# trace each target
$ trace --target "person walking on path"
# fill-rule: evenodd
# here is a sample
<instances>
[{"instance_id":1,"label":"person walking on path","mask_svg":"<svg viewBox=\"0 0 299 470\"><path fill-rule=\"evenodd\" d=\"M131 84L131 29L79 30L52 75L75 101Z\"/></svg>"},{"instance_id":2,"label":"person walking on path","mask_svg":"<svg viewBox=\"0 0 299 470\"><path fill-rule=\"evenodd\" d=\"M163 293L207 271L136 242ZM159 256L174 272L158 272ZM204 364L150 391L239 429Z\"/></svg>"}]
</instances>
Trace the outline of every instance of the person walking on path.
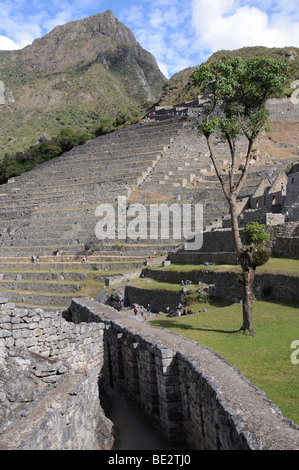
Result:
<instances>
[{"instance_id":1,"label":"person walking on path","mask_svg":"<svg viewBox=\"0 0 299 470\"><path fill-rule=\"evenodd\" d=\"M147 319L149 319L151 312L150 306L148 303L147 310Z\"/></svg>"}]
</instances>

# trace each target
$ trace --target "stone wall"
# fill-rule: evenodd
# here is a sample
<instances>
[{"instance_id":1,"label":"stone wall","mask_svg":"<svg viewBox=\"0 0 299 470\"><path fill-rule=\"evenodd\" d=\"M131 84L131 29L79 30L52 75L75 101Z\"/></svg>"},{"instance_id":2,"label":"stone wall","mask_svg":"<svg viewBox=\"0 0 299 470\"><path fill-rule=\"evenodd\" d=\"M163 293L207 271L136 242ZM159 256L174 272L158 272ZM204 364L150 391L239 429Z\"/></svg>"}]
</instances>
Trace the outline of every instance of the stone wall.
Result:
<instances>
[{"instance_id":1,"label":"stone wall","mask_svg":"<svg viewBox=\"0 0 299 470\"><path fill-rule=\"evenodd\" d=\"M107 420L99 402L98 375L94 370L89 372L70 375L56 387L52 389L33 406L5 432L0 437L0 449L5 450L99 450L112 447L112 424Z\"/></svg>"},{"instance_id":2,"label":"stone wall","mask_svg":"<svg viewBox=\"0 0 299 470\"><path fill-rule=\"evenodd\" d=\"M112 424L105 416L99 399L98 376L103 363L103 324L89 323L75 324L67 321L62 311L49 311L41 309L18 308L12 303L6 303L2 298L0 312L0 400L1 404L0 425L0 449L49 450L74 449L83 450L103 449L112 445L113 438L111 430Z\"/></svg>"},{"instance_id":3,"label":"stone wall","mask_svg":"<svg viewBox=\"0 0 299 470\"><path fill-rule=\"evenodd\" d=\"M275 244L273 248L273 253L277 256L282 256L288 258L292 258L294 259L299 258L299 237L279 237L278 239L277 237Z\"/></svg>"},{"instance_id":4,"label":"stone wall","mask_svg":"<svg viewBox=\"0 0 299 470\"><path fill-rule=\"evenodd\" d=\"M202 264L205 262L209 262L225 264L233 265L238 264L238 261L236 252L198 252L187 251L183 252L175 252L169 253L168 258L172 263L177 264L184 264L182 265L191 264L197 265Z\"/></svg>"},{"instance_id":5,"label":"stone wall","mask_svg":"<svg viewBox=\"0 0 299 470\"><path fill-rule=\"evenodd\" d=\"M166 311L168 305L171 310L177 308L182 298L182 293L173 292L161 289L157 291L153 291L152 289L137 288L133 286L127 285L125 291L125 300L128 305L132 305L136 303L138 305L142 305L145 307L149 304L152 312Z\"/></svg>"},{"instance_id":6,"label":"stone wall","mask_svg":"<svg viewBox=\"0 0 299 470\"><path fill-rule=\"evenodd\" d=\"M15 308L14 303L6 303L2 300L2 304L0 312L0 360L6 359L16 347L24 347L33 353L41 355L48 358L54 359L67 360L70 367L74 370L79 370L88 365L88 368L97 368L101 366L103 353L102 352L103 325L86 324L78 325L68 322L63 318L62 313L40 309L20 308Z\"/></svg>"},{"instance_id":7,"label":"stone wall","mask_svg":"<svg viewBox=\"0 0 299 470\"><path fill-rule=\"evenodd\" d=\"M196 284L200 282L211 285L210 292L212 295L237 302L241 300L243 296L242 289L242 285L239 280L239 274L234 272L220 272L204 269L185 272L144 269L143 272L144 277L148 277L163 282L167 282L181 284L182 280L189 280ZM298 300L299 294L299 276L294 276L282 274L264 273L256 272L253 287L255 297L258 301L269 297L280 300ZM156 296L159 300L159 292L152 292L152 297Z\"/></svg>"},{"instance_id":8,"label":"stone wall","mask_svg":"<svg viewBox=\"0 0 299 470\"><path fill-rule=\"evenodd\" d=\"M40 362L55 362L65 350L65 363L71 362L64 378L54 384L42 381L47 387L40 397L20 412L0 435L0 448L24 450L72 450L111 449L113 441L113 426L104 413L99 400L98 381L102 390L108 390L112 387L126 396L172 444L185 443L192 449L218 450L281 449L299 449L299 432L295 424L283 418L279 409L264 396L263 392L255 387L221 357L205 347L161 328L155 328L131 315L120 313L91 299L73 299L68 312L46 312L21 309L23 316L9 305L1 305L1 366L4 370L8 360L15 357L15 365L27 367L27 372L33 373L33 369L28 366L28 358L22 362L17 354L15 333L21 329L21 346ZM45 347L41 347L42 341L40 331L43 327ZM38 337L38 342L29 340Z\"/></svg>"},{"instance_id":9,"label":"stone wall","mask_svg":"<svg viewBox=\"0 0 299 470\"><path fill-rule=\"evenodd\" d=\"M169 253L168 258L174 263L181 263L185 264L198 263L208 261L231 264L236 264L237 259L234 241L232 232L230 228L224 228L211 231L207 231L203 232L203 244L201 249L193 252L180 249L175 252ZM271 238L268 244L272 251L272 256L281 256L293 258L298 258L299 254L298 245L299 247L299 235L298 222L290 222L276 225L280 220L280 215L272 214L266 214L270 216L263 221L267 224L267 229ZM243 230L241 227L240 233L242 239ZM255 220L253 215L252 220Z\"/></svg>"},{"instance_id":10,"label":"stone wall","mask_svg":"<svg viewBox=\"0 0 299 470\"><path fill-rule=\"evenodd\" d=\"M264 396L263 392L255 387L221 357L205 347L162 328L154 328L150 325L135 318L109 309L91 299L75 299L70 306L70 312L76 322L99 317L106 325L104 338L105 358L101 376L104 386L108 388L112 386L126 396L134 405L139 407L155 426L173 443L185 440L191 449L224 450L299 448L299 437L298 428L289 421L284 420L279 410Z\"/></svg>"}]
</instances>

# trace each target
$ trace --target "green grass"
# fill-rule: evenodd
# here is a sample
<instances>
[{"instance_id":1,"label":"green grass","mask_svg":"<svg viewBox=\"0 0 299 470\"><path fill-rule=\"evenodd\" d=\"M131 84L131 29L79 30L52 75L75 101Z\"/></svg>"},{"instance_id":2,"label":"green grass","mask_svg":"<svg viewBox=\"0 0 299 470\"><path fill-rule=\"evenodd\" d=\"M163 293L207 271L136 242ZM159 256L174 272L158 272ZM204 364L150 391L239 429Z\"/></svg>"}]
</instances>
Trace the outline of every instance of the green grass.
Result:
<instances>
[{"instance_id":1,"label":"green grass","mask_svg":"<svg viewBox=\"0 0 299 470\"><path fill-rule=\"evenodd\" d=\"M143 289L156 290L165 290L173 292L180 292L183 287L181 284L164 282L157 281L153 279L145 278L136 278L138 279L133 279L129 281L129 285L139 288ZM187 293L193 293L198 290L198 286L194 284L192 285L184 286Z\"/></svg>"},{"instance_id":2,"label":"green grass","mask_svg":"<svg viewBox=\"0 0 299 470\"><path fill-rule=\"evenodd\" d=\"M171 264L165 267L159 266L151 267L151 269L159 270L183 272L187 272L203 270L226 271L226 272L233 271L241 272L240 266L235 265L231 265L219 264L217 263L209 266L205 266L202 264ZM263 272L261 271L289 274L294 274L299 275L299 259L275 258L271 257L268 262L261 266L257 268L256 272Z\"/></svg>"},{"instance_id":3,"label":"green grass","mask_svg":"<svg viewBox=\"0 0 299 470\"><path fill-rule=\"evenodd\" d=\"M291 419L299 425L299 365L292 364L291 355L294 351L291 347L291 343L295 340L299 340L299 304L292 304L258 301L253 305L255 337L251 337L238 331L242 322L242 308L240 303L228 306L224 306L219 303L208 304L208 312L197 312L202 308L202 304L195 304L191 307L195 314L186 316L160 319L150 321L152 325L168 329L208 347L218 353L234 366L255 385L265 391L267 398L279 407L285 417Z\"/></svg>"}]
</instances>

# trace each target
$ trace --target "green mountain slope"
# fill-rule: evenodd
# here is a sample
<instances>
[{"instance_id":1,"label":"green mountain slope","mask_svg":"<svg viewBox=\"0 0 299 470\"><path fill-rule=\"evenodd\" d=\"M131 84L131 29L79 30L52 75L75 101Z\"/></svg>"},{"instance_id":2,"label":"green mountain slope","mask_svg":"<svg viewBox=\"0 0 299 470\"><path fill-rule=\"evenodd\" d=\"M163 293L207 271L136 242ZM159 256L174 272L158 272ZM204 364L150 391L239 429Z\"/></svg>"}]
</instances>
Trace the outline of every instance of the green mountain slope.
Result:
<instances>
[{"instance_id":1,"label":"green mountain slope","mask_svg":"<svg viewBox=\"0 0 299 470\"><path fill-rule=\"evenodd\" d=\"M210 57L207 61L215 61L220 59L223 55L227 55L231 57L239 56L245 59L255 56L259 57L264 56L278 60L290 62L290 69L288 75L288 80L284 92L284 96L288 96L295 90L291 88L291 83L295 80L299 79L299 48L292 47L280 48L252 47L245 47L240 49L229 51L222 50L217 52ZM190 76L195 69L195 67L191 67L176 74L171 78L165 86L158 105L173 105L173 104L196 99L199 92L198 88L194 87L190 78Z\"/></svg>"},{"instance_id":2,"label":"green mountain slope","mask_svg":"<svg viewBox=\"0 0 299 470\"><path fill-rule=\"evenodd\" d=\"M100 116L107 115L114 117L121 111L127 109L136 109L141 113L160 97L163 87L167 81L159 69L154 57L141 47L130 30L116 19L112 11L109 11L54 28L51 32L20 51L0 51L0 58L0 158L6 152L22 151L37 142L42 133L50 138L58 134L63 127L81 128L85 129L95 124Z\"/></svg>"}]
</instances>

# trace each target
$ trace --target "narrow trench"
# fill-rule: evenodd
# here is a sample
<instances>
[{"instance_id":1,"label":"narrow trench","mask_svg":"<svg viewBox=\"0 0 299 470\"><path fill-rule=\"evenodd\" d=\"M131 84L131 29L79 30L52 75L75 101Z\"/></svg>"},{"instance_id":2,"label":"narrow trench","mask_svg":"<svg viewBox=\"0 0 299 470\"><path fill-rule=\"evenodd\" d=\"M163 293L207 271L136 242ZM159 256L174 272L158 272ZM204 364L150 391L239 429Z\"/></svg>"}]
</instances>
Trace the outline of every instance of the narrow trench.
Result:
<instances>
[{"instance_id":1,"label":"narrow trench","mask_svg":"<svg viewBox=\"0 0 299 470\"><path fill-rule=\"evenodd\" d=\"M158 430L154 429L150 423L143 417L140 411L129 403L122 394L111 388L107 394L106 392L105 400L106 404L105 408L108 408L109 412L109 418L113 423L116 433L115 432L116 439L112 450L177 450L179 449L184 450L188 449L187 445L183 444L170 445Z\"/></svg>"}]
</instances>

